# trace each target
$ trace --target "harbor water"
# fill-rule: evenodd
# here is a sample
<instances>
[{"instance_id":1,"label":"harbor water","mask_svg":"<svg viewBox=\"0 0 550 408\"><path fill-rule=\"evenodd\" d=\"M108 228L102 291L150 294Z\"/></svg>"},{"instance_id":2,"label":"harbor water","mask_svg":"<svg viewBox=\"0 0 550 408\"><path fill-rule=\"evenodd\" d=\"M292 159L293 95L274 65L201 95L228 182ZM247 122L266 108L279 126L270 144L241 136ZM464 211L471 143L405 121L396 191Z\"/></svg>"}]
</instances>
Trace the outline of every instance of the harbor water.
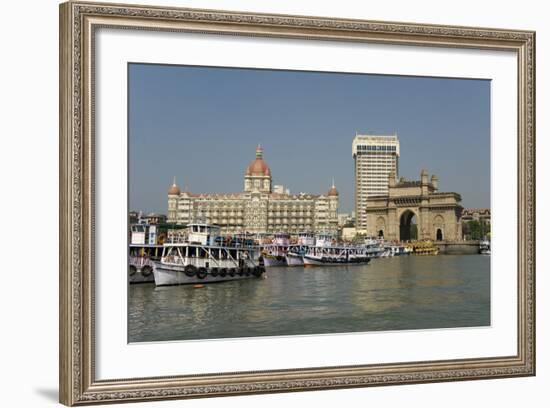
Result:
<instances>
[{"instance_id":1,"label":"harbor water","mask_svg":"<svg viewBox=\"0 0 550 408\"><path fill-rule=\"evenodd\" d=\"M249 279L210 284L197 289L192 285L156 287L153 282L129 285L129 342L181 340L315 334L396 330L490 326L490 257L481 255L411 256L374 259L370 264L332 267L276 267L267 269L266 279Z\"/></svg>"}]
</instances>

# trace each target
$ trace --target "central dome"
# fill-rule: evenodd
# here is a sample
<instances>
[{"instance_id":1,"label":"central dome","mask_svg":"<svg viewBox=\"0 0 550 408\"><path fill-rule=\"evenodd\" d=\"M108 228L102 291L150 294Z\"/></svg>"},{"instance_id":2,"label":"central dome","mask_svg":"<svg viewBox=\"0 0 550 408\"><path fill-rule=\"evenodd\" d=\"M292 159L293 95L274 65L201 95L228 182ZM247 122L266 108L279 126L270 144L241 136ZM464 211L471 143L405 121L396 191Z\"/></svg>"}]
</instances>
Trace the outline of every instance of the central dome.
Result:
<instances>
[{"instance_id":1,"label":"central dome","mask_svg":"<svg viewBox=\"0 0 550 408\"><path fill-rule=\"evenodd\" d=\"M328 196L338 196L339 194L335 186L334 179L333 179L331 188L330 188L328 192Z\"/></svg>"},{"instance_id":2,"label":"central dome","mask_svg":"<svg viewBox=\"0 0 550 408\"><path fill-rule=\"evenodd\" d=\"M247 168L245 174L248 176L270 176L270 170L267 164L263 159L263 150L259 144L256 150L256 159L251 162Z\"/></svg>"},{"instance_id":3,"label":"central dome","mask_svg":"<svg viewBox=\"0 0 550 408\"><path fill-rule=\"evenodd\" d=\"M168 191L168 195L179 195L181 191L180 190L176 183L176 180L174 176L174 180L172 185Z\"/></svg>"}]
</instances>

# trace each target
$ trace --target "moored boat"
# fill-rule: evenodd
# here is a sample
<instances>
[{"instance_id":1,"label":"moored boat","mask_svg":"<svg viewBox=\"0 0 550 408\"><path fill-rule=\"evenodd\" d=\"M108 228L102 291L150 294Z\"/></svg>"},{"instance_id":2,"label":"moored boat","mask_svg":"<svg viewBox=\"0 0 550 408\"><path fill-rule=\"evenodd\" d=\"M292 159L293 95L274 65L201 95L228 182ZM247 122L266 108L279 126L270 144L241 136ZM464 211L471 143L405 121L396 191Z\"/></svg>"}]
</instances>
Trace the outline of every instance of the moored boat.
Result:
<instances>
[{"instance_id":1,"label":"moored boat","mask_svg":"<svg viewBox=\"0 0 550 408\"><path fill-rule=\"evenodd\" d=\"M367 248L371 258L377 258L381 257L383 258L393 256L393 254L390 247L386 245L386 244L383 238L365 237L364 239L363 246Z\"/></svg>"},{"instance_id":2,"label":"moored boat","mask_svg":"<svg viewBox=\"0 0 550 408\"><path fill-rule=\"evenodd\" d=\"M157 227L155 225L141 224L134 224L130 226L130 240L128 258L128 279L129 283L154 282L153 269L155 260L160 260L162 252L163 246L158 243Z\"/></svg>"},{"instance_id":3,"label":"moored boat","mask_svg":"<svg viewBox=\"0 0 550 408\"><path fill-rule=\"evenodd\" d=\"M315 245L315 234L308 232L303 232L298 235L297 244L290 246L285 256L287 266L304 266L303 257L309 248Z\"/></svg>"},{"instance_id":4,"label":"moored boat","mask_svg":"<svg viewBox=\"0 0 550 408\"><path fill-rule=\"evenodd\" d=\"M303 257L306 252L299 249L290 249L285 256L285 259L287 266L304 266Z\"/></svg>"},{"instance_id":5,"label":"moored boat","mask_svg":"<svg viewBox=\"0 0 550 408\"><path fill-rule=\"evenodd\" d=\"M438 255L439 249L432 241L428 240L418 241L411 243L412 249L412 253L415 255L426 255L430 256L434 255Z\"/></svg>"},{"instance_id":6,"label":"moored boat","mask_svg":"<svg viewBox=\"0 0 550 408\"><path fill-rule=\"evenodd\" d=\"M380 248L367 245L337 245L332 238L330 234L321 234L317 237L315 246L309 247L303 257L304 266L335 266L361 264L365 264L369 263L371 259L379 256L380 252Z\"/></svg>"},{"instance_id":7,"label":"moored boat","mask_svg":"<svg viewBox=\"0 0 550 408\"><path fill-rule=\"evenodd\" d=\"M321 247L315 246L310 248L303 257L304 267L315 266L334 266L366 264L374 257L367 247L359 246L344 246L340 247L336 246L330 247Z\"/></svg>"},{"instance_id":8,"label":"moored boat","mask_svg":"<svg viewBox=\"0 0 550 408\"><path fill-rule=\"evenodd\" d=\"M261 277L265 271L262 258L258 256L257 247L253 245L245 245L242 241L227 245L224 240L219 239L219 227L201 223L188 225L189 233L187 239L183 241L175 240L164 244L162 258L154 263L153 273L156 286L217 282L250 278L255 277Z\"/></svg>"},{"instance_id":9,"label":"moored boat","mask_svg":"<svg viewBox=\"0 0 550 408\"><path fill-rule=\"evenodd\" d=\"M262 245L261 255L263 259L265 267L287 266L287 262L286 257L288 250L290 246L290 235L285 233L276 233L271 243Z\"/></svg>"},{"instance_id":10,"label":"moored boat","mask_svg":"<svg viewBox=\"0 0 550 408\"><path fill-rule=\"evenodd\" d=\"M489 240L482 240L481 242L480 240L479 252L480 254L485 255L491 255L491 251L490 242Z\"/></svg>"}]
</instances>

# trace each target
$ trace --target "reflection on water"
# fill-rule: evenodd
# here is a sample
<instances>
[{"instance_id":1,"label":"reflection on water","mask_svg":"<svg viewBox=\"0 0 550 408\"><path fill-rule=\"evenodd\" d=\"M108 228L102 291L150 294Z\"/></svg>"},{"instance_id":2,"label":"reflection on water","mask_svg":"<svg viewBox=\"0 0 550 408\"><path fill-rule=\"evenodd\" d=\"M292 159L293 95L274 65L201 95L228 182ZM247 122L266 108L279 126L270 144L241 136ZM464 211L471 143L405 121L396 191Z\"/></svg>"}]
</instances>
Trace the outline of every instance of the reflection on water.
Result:
<instances>
[{"instance_id":1,"label":"reflection on water","mask_svg":"<svg viewBox=\"0 0 550 408\"><path fill-rule=\"evenodd\" d=\"M206 285L198 289L191 286L156 287L152 284L129 285L129 342L263 336L335 333L369 331L484 326L490 325L490 258L486 256L407 256L374 260L371 264L342 267L300 268L268 268L267 279L252 279Z\"/></svg>"}]
</instances>

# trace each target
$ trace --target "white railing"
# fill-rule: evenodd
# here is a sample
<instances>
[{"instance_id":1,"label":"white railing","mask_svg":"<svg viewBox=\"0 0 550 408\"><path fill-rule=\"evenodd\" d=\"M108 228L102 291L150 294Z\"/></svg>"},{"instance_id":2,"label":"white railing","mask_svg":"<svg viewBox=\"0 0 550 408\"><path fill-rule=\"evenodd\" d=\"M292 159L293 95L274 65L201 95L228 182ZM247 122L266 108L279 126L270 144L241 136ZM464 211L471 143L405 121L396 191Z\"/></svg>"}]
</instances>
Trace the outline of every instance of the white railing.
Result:
<instances>
[{"instance_id":1,"label":"white railing","mask_svg":"<svg viewBox=\"0 0 550 408\"><path fill-rule=\"evenodd\" d=\"M148 266L153 267L153 262L147 257L137 257L131 256L129 260L129 264L139 269L139 268L143 268L144 266Z\"/></svg>"}]
</instances>

